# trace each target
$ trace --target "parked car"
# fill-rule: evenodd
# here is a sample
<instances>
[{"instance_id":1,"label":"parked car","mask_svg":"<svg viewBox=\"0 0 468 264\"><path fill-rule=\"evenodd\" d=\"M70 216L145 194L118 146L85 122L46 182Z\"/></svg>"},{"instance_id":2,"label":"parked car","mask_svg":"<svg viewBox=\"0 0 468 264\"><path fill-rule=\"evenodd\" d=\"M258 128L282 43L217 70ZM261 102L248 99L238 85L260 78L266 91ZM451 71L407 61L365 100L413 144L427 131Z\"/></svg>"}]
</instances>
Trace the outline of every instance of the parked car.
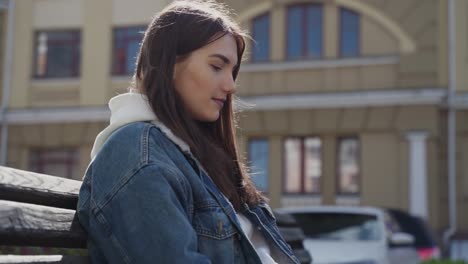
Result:
<instances>
[{"instance_id":1,"label":"parked car","mask_svg":"<svg viewBox=\"0 0 468 264\"><path fill-rule=\"evenodd\" d=\"M413 264L420 263L417 251L412 246L414 239L412 235L398 231L400 228L397 221L382 209L370 207L317 206L311 207L279 208L276 212L288 213L293 216L305 234L304 245L312 257L314 264L339 264L343 263L376 264Z\"/></svg>"},{"instance_id":2,"label":"parked car","mask_svg":"<svg viewBox=\"0 0 468 264\"><path fill-rule=\"evenodd\" d=\"M312 263L312 259L308 251L304 247L303 243L305 236L301 228L297 223L294 217L287 213L275 212L276 222L279 230L282 235L287 243L291 246L293 252L300 262L302 264L308 264Z\"/></svg>"},{"instance_id":3,"label":"parked car","mask_svg":"<svg viewBox=\"0 0 468 264\"><path fill-rule=\"evenodd\" d=\"M433 232L426 221L420 217L414 216L404 211L396 209L385 209L398 223L401 229L401 231L412 235L415 239L413 246L415 247L418 252L420 260L423 261L431 259L440 259L440 248L436 240Z\"/></svg>"}]
</instances>

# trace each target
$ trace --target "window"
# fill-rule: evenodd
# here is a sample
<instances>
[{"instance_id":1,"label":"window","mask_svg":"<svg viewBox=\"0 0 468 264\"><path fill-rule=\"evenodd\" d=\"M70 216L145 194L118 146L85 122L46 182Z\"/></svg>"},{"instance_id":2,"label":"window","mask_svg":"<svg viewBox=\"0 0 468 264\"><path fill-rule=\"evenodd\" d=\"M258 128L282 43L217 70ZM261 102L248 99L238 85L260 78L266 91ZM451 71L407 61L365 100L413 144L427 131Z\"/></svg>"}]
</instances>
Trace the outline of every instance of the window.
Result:
<instances>
[{"instance_id":1,"label":"window","mask_svg":"<svg viewBox=\"0 0 468 264\"><path fill-rule=\"evenodd\" d=\"M360 34L359 29L359 15L354 12L344 8L340 8L340 55L343 57L354 57L358 56L360 52L359 41Z\"/></svg>"},{"instance_id":2,"label":"window","mask_svg":"<svg viewBox=\"0 0 468 264\"><path fill-rule=\"evenodd\" d=\"M35 60L33 72L35 78L62 78L75 77L79 76L80 60L80 47L81 43L80 38L80 34L78 30L70 30L66 31L40 31L35 34Z\"/></svg>"},{"instance_id":3,"label":"window","mask_svg":"<svg viewBox=\"0 0 468 264\"><path fill-rule=\"evenodd\" d=\"M347 241L348 243L352 241L376 241L381 240L384 235L381 230L380 222L375 214L362 213L358 212L354 213L348 212L341 212L338 208L334 211L328 212L319 211L297 212L292 213L295 219L307 238L319 239L325 241L327 240L336 242L341 241Z\"/></svg>"},{"instance_id":4,"label":"window","mask_svg":"<svg viewBox=\"0 0 468 264\"><path fill-rule=\"evenodd\" d=\"M269 34L270 26L270 18L269 14L264 14L253 19L252 33L254 41L252 47L253 45L252 54L252 61L255 62L262 61L266 61L269 59L270 45L270 32Z\"/></svg>"},{"instance_id":5,"label":"window","mask_svg":"<svg viewBox=\"0 0 468 264\"><path fill-rule=\"evenodd\" d=\"M113 50L113 54L112 75L130 75L134 72L136 64L136 59L139 49L145 27L143 26L137 26L133 27L118 28L114 29Z\"/></svg>"},{"instance_id":6,"label":"window","mask_svg":"<svg viewBox=\"0 0 468 264\"><path fill-rule=\"evenodd\" d=\"M340 138L338 141L338 151L337 155L338 159L337 163L338 165L338 193L343 194L358 194L360 191L360 181L359 177L360 173L360 144L358 139L353 137L348 138Z\"/></svg>"},{"instance_id":7,"label":"window","mask_svg":"<svg viewBox=\"0 0 468 264\"><path fill-rule=\"evenodd\" d=\"M322 172L321 141L318 137L306 137L304 138L289 138L284 141L284 184L283 191L286 193L295 194L316 193L320 193L320 180Z\"/></svg>"},{"instance_id":8,"label":"window","mask_svg":"<svg viewBox=\"0 0 468 264\"><path fill-rule=\"evenodd\" d=\"M289 7L287 11L287 59L299 59L310 58L314 59L322 57L322 44L323 36L322 32L323 24L323 11L321 5L313 4L303 4L299 5L294 5Z\"/></svg>"},{"instance_id":9,"label":"window","mask_svg":"<svg viewBox=\"0 0 468 264\"><path fill-rule=\"evenodd\" d=\"M269 145L267 139L251 139L249 142L249 157L252 179L254 183L259 190L263 192L268 192L268 173L269 161L268 163L269 155Z\"/></svg>"},{"instance_id":10,"label":"window","mask_svg":"<svg viewBox=\"0 0 468 264\"><path fill-rule=\"evenodd\" d=\"M79 160L78 151L74 149L37 149L30 152L30 170L36 172L41 173L67 178L76 179L80 179L79 170Z\"/></svg>"}]
</instances>

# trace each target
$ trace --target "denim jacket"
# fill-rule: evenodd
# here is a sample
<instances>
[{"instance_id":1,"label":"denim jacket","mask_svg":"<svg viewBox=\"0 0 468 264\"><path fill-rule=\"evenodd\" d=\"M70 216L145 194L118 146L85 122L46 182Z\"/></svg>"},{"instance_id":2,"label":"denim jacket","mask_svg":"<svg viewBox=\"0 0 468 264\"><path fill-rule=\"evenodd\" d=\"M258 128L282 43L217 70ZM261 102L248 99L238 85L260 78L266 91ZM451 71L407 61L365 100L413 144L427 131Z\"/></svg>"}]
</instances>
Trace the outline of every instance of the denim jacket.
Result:
<instances>
[{"instance_id":1,"label":"denim jacket","mask_svg":"<svg viewBox=\"0 0 468 264\"><path fill-rule=\"evenodd\" d=\"M261 262L255 250L242 230L233 207L219 190L184 144L180 142L160 123L154 122L139 122L119 123L106 138L88 168L80 191L77 211L79 220L88 234L88 250L92 263L257 263ZM270 247L272 257L279 263L298 263L291 250L280 235L270 208L265 203L251 208L245 205L242 212L263 235Z\"/></svg>"}]
</instances>

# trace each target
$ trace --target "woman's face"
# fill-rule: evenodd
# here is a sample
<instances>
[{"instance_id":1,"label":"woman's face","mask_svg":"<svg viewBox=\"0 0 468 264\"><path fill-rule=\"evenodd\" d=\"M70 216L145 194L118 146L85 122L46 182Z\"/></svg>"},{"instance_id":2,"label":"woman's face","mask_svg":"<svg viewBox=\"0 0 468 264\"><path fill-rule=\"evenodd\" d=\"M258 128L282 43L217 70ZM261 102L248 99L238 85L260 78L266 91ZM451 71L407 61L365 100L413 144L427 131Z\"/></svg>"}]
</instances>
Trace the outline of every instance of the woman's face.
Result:
<instances>
[{"instance_id":1,"label":"woman's face","mask_svg":"<svg viewBox=\"0 0 468 264\"><path fill-rule=\"evenodd\" d=\"M188 112L195 120L206 122L212 122L217 120L220 115L220 111L224 105L228 95L235 92L235 83L233 79L233 71L238 62L236 41L232 35L227 34L222 37L201 48L194 51L185 59L175 64L174 75L174 82L175 88Z\"/></svg>"}]
</instances>

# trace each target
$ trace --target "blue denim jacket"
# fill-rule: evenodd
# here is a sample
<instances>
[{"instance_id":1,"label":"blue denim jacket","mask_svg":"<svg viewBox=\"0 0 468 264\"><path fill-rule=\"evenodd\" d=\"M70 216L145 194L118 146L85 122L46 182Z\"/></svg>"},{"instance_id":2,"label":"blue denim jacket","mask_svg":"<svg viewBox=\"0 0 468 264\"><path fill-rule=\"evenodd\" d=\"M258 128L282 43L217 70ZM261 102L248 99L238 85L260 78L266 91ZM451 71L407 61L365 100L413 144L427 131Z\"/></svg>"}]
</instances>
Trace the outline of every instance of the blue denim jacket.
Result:
<instances>
[{"instance_id":1,"label":"blue denim jacket","mask_svg":"<svg viewBox=\"0 0 468 264\"><path fill-rule=\"evenodd\" d=\"M134 122L119 128L109 136L88 168L80 191L77 209L79 221L88 233L88 249L92 263L257 263L261 263L256 251L243 233L232 206L207 175L198 162L189 151L184 151L157 126L149 122ZM270 208L265 204L250 208L246 205L242 212L264 236L271 249L271 256L279 263L298 263L291 250L280 235Z\"/></svg>"}]
</instances>

